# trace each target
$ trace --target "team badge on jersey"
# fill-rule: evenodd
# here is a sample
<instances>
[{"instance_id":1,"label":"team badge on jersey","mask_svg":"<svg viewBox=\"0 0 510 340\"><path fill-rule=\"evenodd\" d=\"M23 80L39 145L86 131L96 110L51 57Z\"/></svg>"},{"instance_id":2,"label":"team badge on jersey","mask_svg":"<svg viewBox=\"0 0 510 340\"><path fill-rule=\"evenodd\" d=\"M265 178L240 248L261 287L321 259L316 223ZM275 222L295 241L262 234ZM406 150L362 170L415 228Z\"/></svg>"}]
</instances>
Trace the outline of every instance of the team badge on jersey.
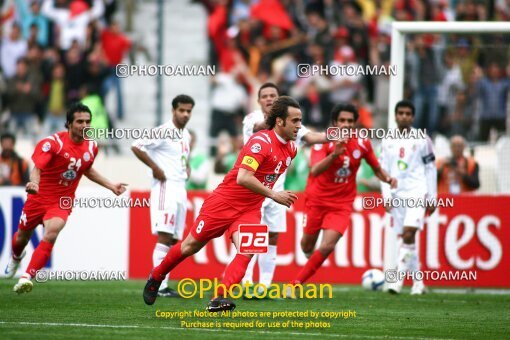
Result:
<instances>
[{"instance_id":1,"label":"team badge on jersey","mask_svg":"<svg viewBox=\"0 0 510 340\"><path fill-rule=\"evenodd\" d=\"M259 153L261 150L261 145L258 143L256 143L252 145L250 150L254 153Z\"/></svg>"},{"instance_id":2,"label":"team badge on jersey","mask_svg":"<svg viewBox=\"0 0 510 340\"><path fill-rule=\"evenodd\" d=\"M48 152L51 148L51 146L50 142L45 142L42 147L42 151L44 152Z\"/></svg>"},{"instance_id":3,"label":"team badge on jersey","mask_svg":"<svg viewBox=\"0 0 510 340\"><path fill-rule=\"evenodd\" d=\"M361 154L360 150L356 149L353 152L353 156L355 159L359 159L361 155Z\"/></svg>"},{"instance_id":4,"label":"team badge on jersey","mask_svg":"<svg viewBox=\"0 0 510 340\"><path fill-rule=\"evenodd\" d=\"M337 172L337 176L340 177L349 177L351 173L351 170L348 168L342 168L344 167L340 168Z\"/></svg>"},{"instance_id":5,"label":"team badge on jersey","mask_svg":"<svg viewBox=\"0 0 510 340\"><path fill-rule=\"evenodd\" d=\"M77 174L75 170L70 169L70 170L65 171L62 175L62 179L63 178L67 180L74 180L77 176Z\"/></svg>"},{"instance_id":6,"label":"team badge on jersey","mask_svg":"<svg viewBox=\"0 0 510 340\"><path fill-rule=\"evenodd\" d=\"M265 176L265 181L270 183L275 182L277 178L277 174L270 174Z\"/></svg>"},{"instance_id":7,"label":"team badge on jersey","mask_svg":"<svg viewBox=\"0 0 510 340\"><path fill-rule=\"evenodd\" d=\"M291 163L291 159L292 160L290 156L289 157L288 156L286 160L286 164L287 168Z\"/></svg>"},{"instance_id":8,"label":"team badge on jersey","mask_svg":"<svg viewBox=\"0 0 510 340\"><path fill-rule=\"evenodd\" d=\"M65 152L64 155L64 156L67 160L69 157L69 153Z\"/></svg>"},{"instance_id":9,"label":"team badge on jersey","mask_svg":"<svg viewBox=\"0 0 510 340\"><path fill-rule=\"evenodd\" d=\"M397 165L399 169L399 170L403 171L407 169L408 168L408 164L405 162L401 160L398 160Z\"/></svg>"},{"instance_id":10,"label":"team badge on jersey","mask_svg":"<svg viewBox=\"0 0 510 340\"><path fill-rule=\"evenodd\" d=\"M83 155L83 157L84 161L88 162L90 159L90 154L87 152L86 151Z\"/></svg>"}]
</instances>

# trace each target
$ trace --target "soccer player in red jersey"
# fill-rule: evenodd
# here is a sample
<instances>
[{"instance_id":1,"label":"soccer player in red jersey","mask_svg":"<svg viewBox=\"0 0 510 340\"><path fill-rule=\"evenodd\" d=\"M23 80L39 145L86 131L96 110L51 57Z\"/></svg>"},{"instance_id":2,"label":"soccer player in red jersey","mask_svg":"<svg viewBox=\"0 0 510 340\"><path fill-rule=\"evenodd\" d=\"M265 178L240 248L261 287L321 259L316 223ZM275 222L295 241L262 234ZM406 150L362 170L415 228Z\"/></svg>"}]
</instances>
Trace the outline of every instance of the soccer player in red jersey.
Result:
<instances>
[{"instance_id":1,"label":"soccer player in red jersey","mask_svg":"<svg viewBox=\"0 0 510 340\"><path fill-rule=\"evenodd\" d=\"M187 257L197 252L210 240L226 233L239 250L238 225L243 224L259 224L261 219L261 206L266 196L278 203L290 207L298 197L289 191L273 191L272 189L277 179L287 168L296 154L297 149L294 141L301 126L302 114L298 103L292 97L282 96L274 102L267 120L268 130L262 130L254 134L243 147L232 170L227 174L222 182L205 201L194 224L185 240L173 246L159 266L152 271L143 292L143 297L146 304L151 305L155 302L160 283L170 271ZM252 256L238 253L226 269L222 282L226 288L219 286L216 296L208 303L207 310L211 312L234 309L236 304L223 296L230 286L240 282Z\"/></svg>"},{"instance_id":2,"label":"soccer player in red jersey","mask_svg":"<svg viewBox=\"0 0 510 340\"><path fill-rule=\"evenodd\" d=\"M92 116L88 107L79 103L71 106L67 113L65 126L68 130L57 133L45 138L38 143L32 156L35 166L30 175L30 181L26 186L28 196L23 209L18 228L12 239L12 256L5 271L7 277L14 276L25 253L25 249L35 228L42 223L44 227L44 237L34 251L26 271L15 285L13 291L19 293L30 292L34 284L30 281L47 262L58 235L64 227L72 209L69 203L73 201L75 192L82 175L110 190L118 196L126 190L126 184L120 183L114 184L93 169L92 165L98 152L97 144L93 141L84 140L83 135L84 129L90 126Z\"/></svg>"},{"instance_id":3,"label":"soccer player in red jersey","mask_svg":"<svg viewBox=\"0 0 510 340\"><path fill-rule=\"evenodd\" d=\"M305 208L303 234L301 241L301 248L309 260L292 283L296 284L303 283L314 274L334 249L336 244L350 225L350 216L356 194L356 176L362 157L366 160L380 180L396 187L396 179L390 177L381 167L373 151L370 141L366 139L358 139L353 132L355 123L358 118L358 111L352 104L337 104L331 112L331 121L333 126L338 128L343 132L340 137L346 135L352 138L341 139L313 147L311 155L310 172L305 193ZM317 250L313 251L321 230L323 230L322 242Z\"/></svg>"}]
</instances>

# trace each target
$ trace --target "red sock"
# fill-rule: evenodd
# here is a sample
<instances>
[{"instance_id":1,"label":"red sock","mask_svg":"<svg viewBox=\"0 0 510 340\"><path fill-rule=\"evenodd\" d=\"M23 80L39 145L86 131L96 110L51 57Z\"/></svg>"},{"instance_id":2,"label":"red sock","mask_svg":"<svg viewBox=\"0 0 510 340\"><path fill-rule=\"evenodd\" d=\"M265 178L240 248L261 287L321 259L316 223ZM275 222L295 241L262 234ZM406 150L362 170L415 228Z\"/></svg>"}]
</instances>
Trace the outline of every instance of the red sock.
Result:
<instances>
[{"instance_id":1,"label":"red sock","mask_svg":"<svg viewBox=\"0 0 510 340\"><path fill-rule=\"evenodd\" d=\"M168 273L176 266L181 262L188 256L182 256L181 245L182 242L178 242L170 248L170 250L162 261L157 267L153 269L152 276L153 279L159 281L163 281Z\"/></svg>"},{"instance_id":2,"label":"red sock","mask_svg":"<svg viewBox=\"0 0 510 340\"><path fill-rule=\"evenodd\" d=\"M35 276L37 271L44 267L48 261L51 255L53 244L46 241L42 240L37 247L34 252L32 256L29 264L26 271L31 277Z\"/></svg>"},{"instance_id":3,"label":"red sock","mask_svg":"<svg viewBox=\"0 0 510 340\"><path fill-rule=\"evenodd\" d=\"M299 283L303 283L311 277L320 267L327 258L318 250L316 250L312 255L307 262L305 266L299 273L295 281L299 281Z\"/></svg>"},{"instance_id":4,"label":"red sock","mask_svg":"<svg viewBox=\"0 0 510 340\"><path fill-rule=\"evenodd\" d=\"M17 232L13 235L12 244L11 242L12 251L13 255L17 258L19 258L21 255L25 247L17 242L17 238L18 232Z\"/></svg>"},{"instance_id":5,"label":"red sock","mask_svg":"<svg viewBox=\"0 0 510 340\"><path fill-rule=\"evenodd\" d=\"M224 296L225 291L227 291L232 285L240 282L244 276L249 263L251 258L245 255L237 254L230 264L229 264L225 270L225 274L221 284L225 285L225 288L220 285L217 290L217 296Z\"/></svg>"}]
</instances>

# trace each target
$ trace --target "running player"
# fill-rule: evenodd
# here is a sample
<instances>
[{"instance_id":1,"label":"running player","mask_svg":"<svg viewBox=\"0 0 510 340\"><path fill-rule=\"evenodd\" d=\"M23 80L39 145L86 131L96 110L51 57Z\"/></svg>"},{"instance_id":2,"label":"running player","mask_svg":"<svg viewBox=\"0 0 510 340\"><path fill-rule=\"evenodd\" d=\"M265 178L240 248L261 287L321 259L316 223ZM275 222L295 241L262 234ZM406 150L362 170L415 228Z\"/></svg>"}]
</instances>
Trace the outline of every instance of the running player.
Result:
<instances>
[{"instance_id":1,"label":"running player","mask_svg":"<svg viewBox=\"0 0 510 340\"><path fill-rule=\"evenodd\" d=\"M334 127L338 127L343 132L341 137L349 136L349 138L314 146L311 155L311 168L305 192L305 210L301 243L302 250L309 259L292 283L296 284L305 283L318 269L334 249L336 244L350 225L350 217L353 207L353 202L356 196L356 174L363 157L374 170L375 175L383 182L389 183L392 188L396 186L397 180L392 178L381 168L373 151L370 141L366 139L358 139L353 132L355 124L358 118L358 110L351 104L339 104L334 107L331 113L331 122ZM314 250L319 234L323 230L322 240L317 250Z\"/></svg>"},{"instance_id":2,"label":"running player","mask_svg":"<svg viewBox=\"0 0 510 340\"><path fill-rule=\"evenodd\" d=\"M273 103L268 119L269 130L263 130L255 133L241 151L233 169L225 177L223 181L205 201L194 224L185 240L173 246L161 264L152 271L143 292L144 303L151 305L155 302L161 282L170 271L187 257L197 252L210 240L226 233L239 250L239 237L237 229L240 224L259 224L261 219L261 207L265 196L287 207L294 203L296 195L288 191L277 192L272 189L277 179L289 166L297 151L294 143L301 125L302 115L298 103L292 98L283 96ZM219 287L217 294L209 303L207 309L212 312L235 309L235 304L223 296L225 291L232 285L241 282L252 255L237 254L225 270L225 274L222 282L227 288Z\"/></svg>"},{"instance_id":3,"label":"running player","mask_svg":"<svg viewBox=\"0 0 510 340\"><path fill-rule=\"evenodd\" d=\"M286 207L283 206L268 198L263 201L262 210L262 219L261 223L267 225L269 229L269 239L268 252L253 256L247 269L243 282L253 282L253 267L258 260L259 270L259 281L263 286L268 287L271 285L276 265L277 248L278 234L286 231ZM244 143L247 143L250 138L255 132L266 128L266 120L274 101L279 97L279 90L275 84L271 83L265 83L260 88L258 92L258 100L261 110L257 110L247 115L243 121L243 135ZM324 143L327 141L325 133L312 132L302 125L297 135L296 144L298 146L303 142L310 144ZM284 190L286 171L278 179L274 186L274 190L279 191ZM246 293L245 298L253 298L254 296ZM259 289L263 289L261 285Z\"/></svg>"},{"instance_id":4,"label":"running player","mask_svg":"<svg viewBox=\"0 0 510 340\"><path fill-rule=\"evenodd\" d=\"M93 169L92 165L98 152L97 143L83 138L84 129L90 126L92 116L88 107L81 104L73 104L66 114L66 130L45 138L38 143L32 156L35 165L30 175L30 181L26 186L28 197L24 205L17 231L14 235L12 241L12 256L6 268L5 273L8 278L14 276L26 252L25 249L35 228L42 223L44 227L44 233L43 238L35 250L25 272L14 287L14 292L21 293L30 292L33 287L32 279L41 268L46 265L58 236L64 227L73 207L68 204L73 201L77 187L82 175L110 190L118 196L126 190L126 184L120 183L114 184Z\"/></svg>"},{"instance_id":5,"label":"running player","mask_svg":"<svg viewBox=\"0 0 510 340\"><path fill-rule=\"evenodd\" d=\"M430 138L415 138L418 134L416 129L412 128L415 110L413 103L404 100L397 103L395 107L395 118L398 130L409 132L409 136L413 138L405 138L385 139L382 143L382 151L380 156L381 166L399 181L399 188L392 190L386 185L382 185L383 200L390 203L392 199L399 199L403 202L397 207L386 206L386 210L391 213L394 229L401 239L399 247L398 272L416 272L420 270L420 264L415 242L416 231L423 229L424 218L426 211L432 214L435 209L435 205L423 206L407 206L406 202L417 202L424 198L429 202L437 199L437 170L435 164L435 157L432 143ZM425 293L425 287L422 280L417 280L413 277L414 281L411 292L414 296ZM388 284L388 291L395 294L399 293L403 284L403 280Z\"/></svg>"},{"instance_id":6,"label":"running player","mask_svg":"<svg viewBox=\"0 0 510 340\"><path fill-rule=\"evenodd\" d=\"M157 242L153 251L153 267L159 265L172 246L178 240L182 240L187 210L187 204L186 181L189 176L189 159L191 135L185 127L191 117L194 101L189 95L178 95L172 101L172 120L156 128L153 132L159 132L158 139L144 139L135 141L131 149L136 156L152 170L152 186L150 198L151 229L153 234L158 236ZM162 282L157 296L174 297L180 296L176 291L168 287L168 277Z\"/></svg>"}]
</instances>

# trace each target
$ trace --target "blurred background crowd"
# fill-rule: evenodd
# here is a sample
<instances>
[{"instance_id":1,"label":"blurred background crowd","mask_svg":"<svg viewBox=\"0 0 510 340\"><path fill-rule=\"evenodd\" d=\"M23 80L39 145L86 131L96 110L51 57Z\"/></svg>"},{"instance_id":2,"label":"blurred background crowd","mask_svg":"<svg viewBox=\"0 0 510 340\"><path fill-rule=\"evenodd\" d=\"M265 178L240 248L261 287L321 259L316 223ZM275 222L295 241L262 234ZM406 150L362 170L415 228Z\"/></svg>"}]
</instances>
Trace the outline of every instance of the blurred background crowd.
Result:
<instances>
[{"instance_id":1,"label":"blurred background crowd","mask_svg":"<svg viewBox=\"0 0 510 340\"><path fill-rule=\"evenodd\" d=\"M358 107L360 115L358 125L367 128L386 128L388 123L389 75L334 75L317 74L302 78L297 75L297 65L303 63L318 65L390 65L391 26L394 21L508 21L510 17L510 0L189 0L189 5L200 6L207 13L206 32L208 43L208 64L216 66L216 74L210 82L207 114L216 125L210 124L208 144L212 151L195 150L194 158L196 182L189 187L205 188L208 172L222 174L229 170L242 144L242 118L251 111L257 109L257 88L267 80L276 83L283 94L292 95L303 107L304 124L319 131L328 126L330 109L338 102L350 102ZM132 19L141 0L2 0L0 4L2 11L0 53L0 132L19 138L37 139L63 129L66 108L70 102L80 100L91 107L94 114L93 127L111 127L131 118L126 113L121 79L115 76L115 66L122 62L135 63L135 53L142 53L149 62L156 51L145 47L134 37ZM429 135L443 137L447 149L455 141L463 145L466 169L473 145L494 143L507 132L510 65L509 34L419 34L406 37L405 96L416 104L415 127L426 128ZM303 190L305 183L309 150L304 148L290 170L288 187L294 190ZM360 190L377 190L377 185L369 180L373 177L368 169L367 175L360 175ZM106 105L105 99L111 93L114 105ZM451 161L443 161L437 167L453 165ZM164 6L173 7L172 1L166 1Z\"/></svg>"}]
</instances>

